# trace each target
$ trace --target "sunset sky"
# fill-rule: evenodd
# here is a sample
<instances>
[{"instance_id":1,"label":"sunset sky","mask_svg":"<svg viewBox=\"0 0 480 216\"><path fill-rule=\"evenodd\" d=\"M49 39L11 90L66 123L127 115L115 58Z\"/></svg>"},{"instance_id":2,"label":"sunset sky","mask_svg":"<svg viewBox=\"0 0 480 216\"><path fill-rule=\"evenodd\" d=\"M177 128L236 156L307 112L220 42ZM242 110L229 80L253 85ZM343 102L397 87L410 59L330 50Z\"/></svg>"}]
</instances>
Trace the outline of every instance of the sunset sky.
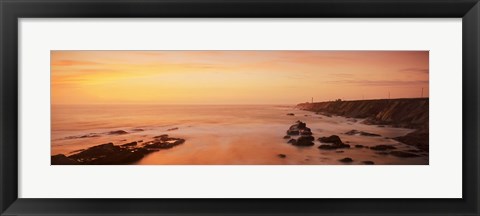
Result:
<instances>
[{"instance_id":1,"label":"sunset sky","mask_svg":"<svg viewBox=\"0 0 480 216\"><path fill-rule=\"evenodd\" d=\"M308 101L313 97L315 101L325 101L337 99L352 100L387 98L390 92L390 98L401 98L420 97L424 87L424 97L428 96L429 76L429 51L51 51L51 80L52 104L295 104Z\"/></svg>"}]
</instances>

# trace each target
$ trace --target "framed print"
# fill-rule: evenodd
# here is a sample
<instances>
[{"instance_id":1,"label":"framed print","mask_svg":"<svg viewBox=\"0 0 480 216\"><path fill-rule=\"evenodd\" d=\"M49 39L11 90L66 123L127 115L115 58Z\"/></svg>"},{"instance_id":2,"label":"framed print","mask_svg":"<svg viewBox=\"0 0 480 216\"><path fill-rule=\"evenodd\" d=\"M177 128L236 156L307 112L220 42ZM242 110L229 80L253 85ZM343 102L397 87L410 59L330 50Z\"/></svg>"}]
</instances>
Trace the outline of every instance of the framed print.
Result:
<instances>
[{"instance_id":1,"label":"framed print","mask_svg":"<svg viewBox=\"0 0 480 216\"><path fill-rule=\"evenodd\" d=\"M1 1L2 18L1 89L1 215L119 215L178 215L182 214L269 215L303 214L322 215L478 215L478 98L479 6L477 1L320 1L158 1L9 1Z\"/></svg>"}]
</instances>

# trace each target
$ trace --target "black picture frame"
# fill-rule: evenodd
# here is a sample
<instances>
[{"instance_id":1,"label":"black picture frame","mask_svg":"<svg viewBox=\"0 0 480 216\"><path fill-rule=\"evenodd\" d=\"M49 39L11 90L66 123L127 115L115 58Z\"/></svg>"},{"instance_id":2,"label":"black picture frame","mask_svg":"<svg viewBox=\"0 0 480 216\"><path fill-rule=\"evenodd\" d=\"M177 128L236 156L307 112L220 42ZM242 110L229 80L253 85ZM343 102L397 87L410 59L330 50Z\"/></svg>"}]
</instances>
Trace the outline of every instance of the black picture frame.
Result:
<instances>
[{"instance_id":1,"label":"black picture frame","mask_svg":"<svg viewBox=\"0 0 480 216\"><path fill-rule=\"evenodd\" d=\"M1 32L0 63L1 67L0 110L0 192L0 205L1 215L479 215L479 135L479 98L480 6L477 0L287 0L147 0L140 1L130 0L111 1L107 0L94 1L89 0L0 0ZM64 17L108 18L161 17L210 17L215 18L238 17L277 18L313 17L378 18L443 18L453 17L462 18L463 81L463 116L463 167L463 198L459 199L30 199L18 198L18 126L18 70L18 18L62 18Z\"/></svg>"}]
</instances>

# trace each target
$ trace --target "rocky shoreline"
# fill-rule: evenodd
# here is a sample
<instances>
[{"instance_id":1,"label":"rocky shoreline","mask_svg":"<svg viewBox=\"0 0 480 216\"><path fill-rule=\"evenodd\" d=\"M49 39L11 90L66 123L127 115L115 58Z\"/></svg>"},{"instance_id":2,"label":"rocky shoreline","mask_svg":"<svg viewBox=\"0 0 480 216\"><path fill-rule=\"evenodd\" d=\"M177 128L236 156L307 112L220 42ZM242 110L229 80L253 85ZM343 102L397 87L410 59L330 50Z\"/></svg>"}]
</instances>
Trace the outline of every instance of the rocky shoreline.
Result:
<instances>
[{"instance_id":1,"label":"rocky shoreline","mask_svg":"<svg viewBox=\"0 0 480 216\"><path fill-rule=\"evenodd\" d=\"M297 105L296 108L303 110L309 111L328 116L336 115L351 118L361 118L366 119L361 122L365 124L378 125L382 127L386 125L394 127L399 127L415 129L415 131L404 136L398 137L394 137L393 139L408 145L416 147L423 151L429 151L429 98L413 98L411 99L389 99L369 100L347 101L333 101L313 103L302 103ZM355 134L360 132L353 130L349 133Z\"/></svg>"},{"instance_id":2,"label":"rocky shoreline","mask_svg":"<svg viewBox=\"0 0 480 216\"><path fill-rule=\"evenodd\" d=\"M166 133L158 136L153 137L153 140L145 142L142 140L126 143L119 145L115 145L112 143L107 143L94 146L87 149L82 149L71 152L76 153L69 156L62 154L51 156L51 165L114 165L131 164L138 161L148 154L164 149L169 149L182 144L185 143L185 139L169 137ZM112 134L126 134L119 131L113 131L116 133L109 133Z\"/></svg>"},{"instance_id":3,"label":"rocky shoreline","mask_svg":"<svg viewBox=\"0 0 480 216\"><path fill-rule=\"evenodd\" d=\"M410 133L411 129L397 128L387 124L377 125L361 125L364 120L351 117L338 117L334 114L324 113L315 115L308 112L290 109L277 115L288 115L283 119L290 119L281 123L286 130L273 129L271 136L281 139L284 132L283 138L285 145L276 150L269 147L267 154L273 157L274 163L289 164L295 163L302 164L310 164L314 163L323 164L362 164L366 165L383 164L387 161L397 161L411 163L428 159L428 127L424 128L421 127ZM168 126L172 128L135 128L107 131L96 131L72 136L57 138L63 142L70 142L76 144L55 152L51 159L51 165L117 165L143 163L146 156L154 152L173 148L186 142L184 138L177 138L185 135L172 135L186 133L177 133L178 127ZM100 144L84 149L75 148L77 143L96 143ZM196 143L195 137L188 137L189 141ZM166 155L178 151L164 151ZM162 131L176 137L171 137L167 134L156 133ZM384 132L393 130L398 132ZM153 158L148 156L147 161Z\"/></svg>"},{"instance_id":4,"label":"rocky shoreline","mask_svg":"<svg viewBox=\"0 0 480 216\"><path fill-rule=\"evenodd\" d=\"M352 148L352 146L343 142L339 135L331 135L329 136L324 136L317 139L319 143L318 148L320 150L330 151L335 150L336 153L345 153L340 149L369 149L377 154L384 155L390 155L402 158L408 158L421 157L420 152L424 151L421 146L416 146L419 150L402 151L397 149L394 145L377 145L369 147L364 145L357 144ZM306 123L301 121L297 121L286 130L286 135L282 138L288 139L287 143L299 147L310 147L315 145L314 141L315 141L312 130L308 128ZM344 133L345 135L350 136L357 135L371 137L381 137L381 135L357 130L351 130ZM355 160L350 157L346 157L338 160L340 162L347 164L354 162ZM360 164L369 165L375 165L374 161L369 160L367 161L361 161ZM278 158L286 158L287 154L278 154Z\"/></svg>"}]
</instances>

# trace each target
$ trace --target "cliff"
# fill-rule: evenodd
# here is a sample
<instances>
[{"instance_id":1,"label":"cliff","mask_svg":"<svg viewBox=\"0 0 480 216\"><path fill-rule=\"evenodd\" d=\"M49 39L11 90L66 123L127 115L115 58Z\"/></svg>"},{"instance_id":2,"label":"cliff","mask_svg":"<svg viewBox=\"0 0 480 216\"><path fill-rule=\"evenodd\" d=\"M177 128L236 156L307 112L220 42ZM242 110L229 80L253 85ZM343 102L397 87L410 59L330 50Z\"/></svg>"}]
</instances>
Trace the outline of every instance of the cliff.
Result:
<instances>
[{"instance_id":1,"label":"cliff","mask_svg":"<svg viewBox=\"0 0 480 216\"><path fill-rule=\"evenodd\" d=\"M365 124L376 124L391 125L397 127L416 128L414 129L428 128L429 108L429 98L414 98L412 99L389 99L369 100L347 101L336 101L312 103L302 103L297 105L297 108L314 112L357 118L366 118Z\"/></svg>"},{"instance_id":2,"label":"cliff","mask_svg":"<svg viewBox=\"0 0 480 216\"><path fill-rule=\"evenodd\" d=\"M413 128L417 130L404 136L392 138L408 145L415 146L420 149L428 152L429 148L429 98L415 98L413 99L387 99L371 100L349 101L336 101L313 103L302 103L297 105L297 108L305 110L330 115L336 115L357 118L366 118L364 123L369 124L390 125L397 127Z\"/></svg>"}]
</instances>

